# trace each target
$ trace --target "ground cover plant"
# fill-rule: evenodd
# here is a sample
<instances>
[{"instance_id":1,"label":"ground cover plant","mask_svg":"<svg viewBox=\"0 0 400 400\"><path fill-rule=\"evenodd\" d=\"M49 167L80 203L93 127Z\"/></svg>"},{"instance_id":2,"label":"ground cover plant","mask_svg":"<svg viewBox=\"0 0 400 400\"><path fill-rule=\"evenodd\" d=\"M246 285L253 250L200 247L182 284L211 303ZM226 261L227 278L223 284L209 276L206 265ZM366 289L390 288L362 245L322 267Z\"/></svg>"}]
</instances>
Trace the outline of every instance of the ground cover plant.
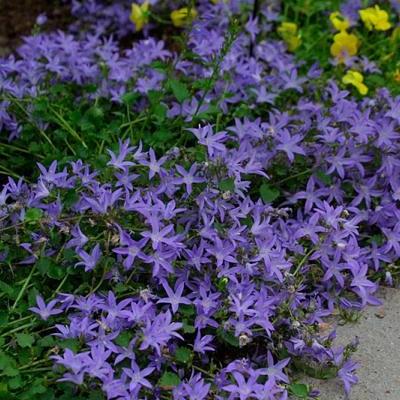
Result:
<instances>
[{"instance_id":1,"label":"ground cover plant","mask_svg":"<svg viewBox=\"0 0 400 400\"><path fill-rule=\"evenodd\" d=\"M333 320L354 321L365 306L378 304L375 294L379 284L395 285L399 277L400 232L398 201L400 197L399 126L400 122L398 2L221 0L132 2L126 1L62 1L70 11L70 23L65 31L46 30L46 15L39 15L32 32L13 53L0 59L0 236L0 399L256 399L319 398L318 390L300 382L298 372L322 379L340 378L346 395L357 381L358 364L351 359L358 342L336 347Z\"/></svg>"}]
</instances>

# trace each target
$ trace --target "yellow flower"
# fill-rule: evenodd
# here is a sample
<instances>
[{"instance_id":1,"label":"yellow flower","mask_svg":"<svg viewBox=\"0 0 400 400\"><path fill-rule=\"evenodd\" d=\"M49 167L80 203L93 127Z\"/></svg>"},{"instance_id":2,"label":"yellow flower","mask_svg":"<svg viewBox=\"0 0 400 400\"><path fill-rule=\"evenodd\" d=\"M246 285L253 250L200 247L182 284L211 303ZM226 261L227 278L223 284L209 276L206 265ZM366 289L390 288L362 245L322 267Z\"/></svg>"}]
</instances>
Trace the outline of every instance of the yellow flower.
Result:
<instances>
[{"instance_id":1,"label":"yellow flower","mask_svg":"<svg viewBox=\"0 0 400 400\"><path fill-rule=\"evenodd\" d=\"M193 8L190 9L190 13L189 14L189 10L186 6L182 8L177 10L172 11L170 15L173 25L177 27L182 27L188 23L190 21L196 18L197 16L197 11Z\"/></svg>"},{"instance_id":2,"label":"yellow flower","mask_svg":"<svg viewBox=\"0 0 400 400\"><path fill-rule=\"evenodd\" d=\"M329 17L331 22L335 29L340 31L344 31L350 27L350 22L347 18L343 17L341 13L337 11L336 12L332 12Z\"/></svg>"},{"instance_id":3,"label":"yellow flower","mask_svg":"<svg viewBox=\"0 0 400 400\"><path fill-rule=\"evenodd\" d=\"M293 51L295 50L300 46L301 42L301 38L299 34L298 33L298 28L297 24L290 22L282 22L280 26L277 29L277 30L279 34L283 39L287 45L289 51Z\"/></svg>"},{"instance_id":4,"label":"yellow flower","mask_svg":"<svg viewBox=\"0 0 400 400\"><path fill-rule=\"evenodd\" d=\"M130 17L131 21L135 24L136 30L138 31L142 30L144 25L148 23L149 13L148 14L149 7L149 3L150 2L146 1L144 3L140 5L135 3L132 4L131 9L131 13Z\"/></svg>"},{"instance_id":5,"label":"yellow flower","mask_svg":"<svg viewBox=\"0 0 400 400\"><path fill-rule=\"evenodd\" d=\"M391 28L391 25L389 21L389 16L387 12L383 10L377 5L374 7L370 7L359 11L360 16L366 27L370 30L374 29L378 30L385 31Z\"/></svg>"},{"instance_id":6,"label":"yellow flower","mask_svg":"<svg viewBox=\"0 0 400 400\"><path fill-rule=\"evenodd\" d=\"M279 26L277 30L278 32L282 37L288 35L292 35L290 36L296 35L298 31L298 27L296 23L290 22L282 22L280 26Z\"/></svg>"},{"instance_id":7,"label":"yellow flower","mask_svg":"<svg viewBox=\"0 0 400 400\"><path fill-rule=\"evenodd\" d=\"M354 34L350 34L344 31L334 35L334 43L332 44L330 49L332 56L336 57L339 62L343 62L347 57L356 55L358 50L359 44L359 40Z\"/></svg>"},{"instance_id":8,"label":"yellow flower","mask_svg":"<svg viewBox=\"0 0 400 400\"><path fill-rule=\"evenodd\" d=\"M399 83L400 83L400 69L396 69L396 70L393 77L396 82Z\"/></svg>"},{"instance_id":9,"label":"yellow flower","mask_svg":"<svg viewBox=\"0 0 400 400\"><path fill-rule=\"evenodd\" d=\"M346 74L342 79L342 82L347 85L348 84L353 85L358 91L361 95L366 95L368 92L368 88L363 82L364 79L362 74L360 72L353 70L349 70Z\"/></svg>"},{"instance_id":10,"label":"yellow flower","mask_svg":"<svg viewBox=\"0 0 400 400\"><path fill-rule=\"evenodd\" d=\"M288 50L291 51L295 51L301 44L301 40L300 36L293 36L286 38L285 41L287 45Z\"/></svg>"}]
</instances>

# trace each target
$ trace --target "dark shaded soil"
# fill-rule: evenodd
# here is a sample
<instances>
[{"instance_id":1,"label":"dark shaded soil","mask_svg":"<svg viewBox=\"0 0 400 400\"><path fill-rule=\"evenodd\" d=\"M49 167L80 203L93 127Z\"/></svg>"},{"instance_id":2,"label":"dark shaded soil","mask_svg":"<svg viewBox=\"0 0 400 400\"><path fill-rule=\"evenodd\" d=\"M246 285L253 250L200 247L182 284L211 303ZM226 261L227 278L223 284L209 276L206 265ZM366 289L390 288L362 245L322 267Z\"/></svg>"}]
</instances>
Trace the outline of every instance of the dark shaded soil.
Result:
<instances>
[{"instance_id":1,"label":"dark shaded soil","mask_svg":"<svg viewBox=\"0 0 400 400\"><path fill-rule=\"evenodd\" d=\"M44 25L46 30L62 29L67 25L70 19L69 10L69 6L64 4L60 1L54 0L0 0L0 56L8 53L15 49L22 41L22 37L31 33L35 25L36 19L39 14L45 13L48 18L48 22Z\"/></svg>"}]
</instances>

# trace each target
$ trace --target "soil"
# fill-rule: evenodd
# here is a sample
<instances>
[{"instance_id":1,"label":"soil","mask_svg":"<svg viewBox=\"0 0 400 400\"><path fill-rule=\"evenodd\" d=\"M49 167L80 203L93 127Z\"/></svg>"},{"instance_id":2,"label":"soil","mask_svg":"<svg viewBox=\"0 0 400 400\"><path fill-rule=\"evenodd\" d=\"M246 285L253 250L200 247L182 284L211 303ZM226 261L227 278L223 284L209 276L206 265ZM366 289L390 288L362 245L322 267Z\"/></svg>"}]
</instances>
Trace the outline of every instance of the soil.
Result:
<instances>
[{"instance_id":1,"label":"soil","mask_svg":"<svg viewBox=\"0 0 400 400\"><path fill-rule=\"evenodd\" d=\"M62 29L67 25L70 19L69 6L57 0L0 0L0 56L4 56L14 50L22 41L22 37L30 34L35 25L36 19L38 15L45 13L48 19L45 25L46 30Z\"/></svg>"}]
</instances>

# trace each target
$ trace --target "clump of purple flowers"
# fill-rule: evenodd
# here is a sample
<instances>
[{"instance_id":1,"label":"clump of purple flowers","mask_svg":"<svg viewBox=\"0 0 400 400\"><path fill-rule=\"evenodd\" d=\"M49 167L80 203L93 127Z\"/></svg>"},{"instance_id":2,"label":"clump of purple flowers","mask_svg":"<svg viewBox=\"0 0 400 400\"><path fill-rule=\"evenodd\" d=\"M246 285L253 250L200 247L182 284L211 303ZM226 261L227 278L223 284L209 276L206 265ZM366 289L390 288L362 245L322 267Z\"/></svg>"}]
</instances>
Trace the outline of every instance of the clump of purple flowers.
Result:
<instances>
[{"instance_id":1,"label":"clump of purple flowers","mask_svg":"<svg viewBox=\"0 0 400 400\"><path fill-rule=\"evenodd\" d=\"M67 370L62 379L80 384L90 377L100 384L109 398L128 398L163 389L156 385L164 371L173 371L182 381L174 390L174 398L183 398L193 391L204 399L208 392L228 397L281 399L289 380L285 368L295 359L335 367L347 390L357 380L351 375L356 365L345 358L343 348L330 348L329 341L319 336L313 328L336 309L359 309L368 304L379 304L374 296L377 286L368 278L369 270L376 271L399 256L395 177L399 167L392 157L398 146L395 135L382 136L381 124L396 127L399 122L394 112L397 102L383 92L380 103L357 103L331 83L326 95L329 107L309 102L306 113L300 105L296 114L271 114L268 122L239 120L225 131L217 132L209 124L192 130L203 161L192 161L173 152L162 157L122 141L118 153L110 152L110 171L115 177L105 180L101 171L94 175L80 160L58 173L56 162L48 169L40 166L41 173L36 184L30 185L10 179L2 191L2 229L14 231L14 223L23 221L27 209L36 208L44 211L41 226L29 234L23 249L31 255L20 260L32 264L42 254L55 254L60 245L53 243L48 233L55 227L64 234L64 244L75 252L75 268L82 268L82 273L103 276L97 291L84 296L59 297L46 306L39 296L37 313L45 319L62 311L64 322L55 326L56 335L65 339L79 339L83 349L76 354L68 350L53 359ZM251 189L259 179L272 183L277 165L291 165L303 157L313 166L306 188L288 193L275 206L252 198ZM174 353L182 346L192 349L193 359L188 369L174 362ZM118 281L132 288L134 293L120 296L111 289ZM77 195L76 201L65 211L62 201L64 194L72 189ZM283 344L289 359L276 360ZM129 339L124 346L117 344L122 333ZM232 188L221 190L221 182L232 181ZM209 370L211 364L213 380L198 371ZM222 346L237 346L237 351L225 352ZM380 243L370 238L378 236L387 238ZM238 351L246 355L244 360L235 356ZM344 190L349 182L353 189ZM362 124L370 129L357 129Z\"/></svg>"}]
</instances>

